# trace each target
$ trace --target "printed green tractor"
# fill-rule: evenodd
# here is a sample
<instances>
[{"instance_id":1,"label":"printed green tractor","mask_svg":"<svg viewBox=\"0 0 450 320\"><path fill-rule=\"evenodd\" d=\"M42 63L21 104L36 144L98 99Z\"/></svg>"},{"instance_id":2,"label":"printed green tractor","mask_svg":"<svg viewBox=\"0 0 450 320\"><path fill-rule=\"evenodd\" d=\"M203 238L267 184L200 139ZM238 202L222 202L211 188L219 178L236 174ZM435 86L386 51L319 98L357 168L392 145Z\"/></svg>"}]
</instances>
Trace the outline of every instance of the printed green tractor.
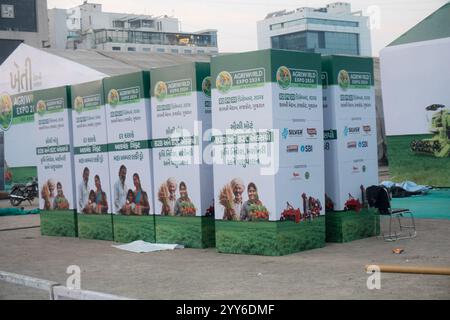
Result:
<instances>
[{"instance_id":1,"label":"printed green tractor","mask_svg":"<svg viewBox=\"0 0 450 320\"><path fill-rule=\"evenodd\" d=\"M432 138L412 141L410 146L412 151L417 153L433 155L439 158L450 157L450 110L446 109L444 105L434 104L426 107L426 111L440 111L433 113L430 125L430 131L434 134Z\"/></svg>"}]
</instances>

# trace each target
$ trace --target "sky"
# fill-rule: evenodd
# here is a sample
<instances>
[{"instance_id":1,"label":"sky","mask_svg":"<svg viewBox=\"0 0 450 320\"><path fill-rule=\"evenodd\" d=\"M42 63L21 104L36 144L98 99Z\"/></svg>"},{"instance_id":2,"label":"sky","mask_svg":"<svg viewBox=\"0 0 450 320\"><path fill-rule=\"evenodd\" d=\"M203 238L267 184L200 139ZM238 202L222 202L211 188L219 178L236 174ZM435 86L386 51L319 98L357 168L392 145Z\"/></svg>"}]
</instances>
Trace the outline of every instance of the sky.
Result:
<instances>
[{"instance_id":1,"label":"sky","mask_svg":"<svg viewBox=\"0 0 450 320\"><path fill-rule=\"evenodd\" d=\"M189 32L205 29L218 29L218 38L219 52L237 52L257 50L257 39L256 22L263 19L268 13L285 9L290 10L301 7L321 7L338 0L295 1L291 0L163 0L88 0L93 3L101 3L104 11L126 13L174 16L180 20L182 31ZM375 27L371 32L373 56L378 56L380 50L447 2L447 0L343 0L352 4L352 11L362 11L365 16L370 12L378 12ZM48 8L70 8L81 4L83 0L47 0Z\"/></svg>"}]
</instances>

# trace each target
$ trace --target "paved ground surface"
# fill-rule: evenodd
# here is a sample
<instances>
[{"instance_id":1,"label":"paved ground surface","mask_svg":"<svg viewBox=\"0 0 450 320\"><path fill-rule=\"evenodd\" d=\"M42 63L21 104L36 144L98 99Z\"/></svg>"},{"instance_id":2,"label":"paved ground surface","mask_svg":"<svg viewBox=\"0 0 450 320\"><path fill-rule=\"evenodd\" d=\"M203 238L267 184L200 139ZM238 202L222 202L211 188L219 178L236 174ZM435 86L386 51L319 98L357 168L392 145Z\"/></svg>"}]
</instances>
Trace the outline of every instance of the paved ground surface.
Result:
<instances>
[{"instance_id":1,"label":"paved ground surface","mask_svg":"<svg viewBox=\"0 0 450 320\"><path fill-rule=\"evenodd\" d=\"M418 237L413 240L405 240L394 243L388 243L376 238L365 239L345 244L328 244L325 248L279 257L271 257L219 254L214 249L200 250L189 249L143 254L128 253L111 247L112 242L65 238L41 237L39 228L10 231L0 231L0 270L22 274L59 282L65 284L67 267L74 264L80 266L82 271L82 288L141 299L450 299L450 277L426 275L382 274L381 290L370 290L366 288L367 275L364 269L365 264L394 264L412 266L450 266L450 221L438 220L418 220ZM47 295L38 291L0 282L0 299L46 299ZM17 216L13 217L0 217L0 229L39 225L39 216ZM391 250L397 247L405 248L405 254L394 255Z\"/></svg>"},{"instance_id":2,"label":"paved ground surface","mask_svg":"<svg viewBox=\"0 0 450 320\"><path fill-rule=\"evenodd\" d=\"M33 209L38 208L39 204L37 197L34 201L31 202L31 204L27 201L22 202L20 206L16 207L19 208L24 208L25 210L29 210ZM13 207L11 206L9 198L5 198L7 199L1 199L0 202L0 208L9 208Z\"/></svg>"}]
</instances>

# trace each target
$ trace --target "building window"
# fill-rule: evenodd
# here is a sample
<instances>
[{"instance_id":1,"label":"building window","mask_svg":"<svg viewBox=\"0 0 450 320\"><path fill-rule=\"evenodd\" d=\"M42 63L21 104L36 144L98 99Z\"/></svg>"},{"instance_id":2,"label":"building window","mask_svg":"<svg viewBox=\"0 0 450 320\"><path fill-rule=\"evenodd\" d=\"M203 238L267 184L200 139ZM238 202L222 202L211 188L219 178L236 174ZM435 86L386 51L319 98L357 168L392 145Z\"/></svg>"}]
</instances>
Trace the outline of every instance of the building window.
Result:
<instances>
[{"instance_id":1,"label":"building window","mask_svg":"<svg viewBox=\"0 0 450 320\"><path fill-rule=\"evenodd\" d=\"M294 33L271 37L272 48L277 49L296 50L298 51L313 52L324 54L340 54L359 55L359 35L354 33L319 31L303 31Z\"/></svg>"},{"instance_id":2,"label":"building window","mask_svg":"<svg viewBox=\"0 0 450 320\"><path fill-rule=\"evenodd\" d=\"M25 0L18 1L16 0L0 0L0 30L3 31L31 32L38 32L37 27L37 4L36 0L31 1Z\"/></svg>"},{"instance_id":3,"label":"building window","mask_svg":"<svg viewBox=\"0 0 450 320\"><path fill-rule=\"evenodd\" d=\"M143 48L143 51L146 52L150 52L151 50L151 48Z\"/></svg>"},{"instance_id":4,"label":"building window","mask_svg":"<svg viewBox=\"0 0 450 320\"><path fill-rule=\"evenodd\" d=\"M330 19L308 18L300 18L302 19L298 19L289 21L283 23L279 23L270 25L270 30L277 30L285 28L287 28L298 25L310 24L325 25L337 26L350 27L359 27L359 23L355 21L332 20Z\"/></svg>"},{"instance_id":5,"label":"building window","mask_svg":"<svg viewBox=\"0 0 450 320\"><path fill-rule=\"evenodd\" d=\"M141 27L146 28L154 28L154 21L152 20L142 20L142 23Z\"/></svg>"},{"instance_id":6,"label":"building window","mask_svg":"<svg viewBox=\"0 0 450 320\"><path fill-rule=\"evenodd\" d=\"M4 4L2 4L1 7L1 18L10 18L14 19L15 18L14 5Z\"/></svg>"},{"instance_id":7,"label":"building window","mask_svg":"<svg viewBox=\"0 0 450 320\"><path fill-rule=\"evenodd\" d=\"M113 23L113 27L116 28L124 28L125 26L125 22L123 21L118 20L114 20Z\"/></svg>"},{"instance_id":8,"label":"building window","mask_svg":"<svg viewBox=\"0 0 450 320\"><path fill-rule=\"evenodd\" d=\"M179 52L179 50L177 49L171 49L171 53L178 54Z\"/></svg>"},{"instance_id":9,"label":"building window","mask_svg":"<svg viewBox=\"0 0 450 320\"><path fill-rule=\"evenodd\" d=\"M206 52L203 50L197 50L197 53L199 54L203 54Z\"/></svg>"},{"instance_id":10,"label":"building window","mask_svg":"<svg viewBox=\"0 0 450 320\"><path fill-rule=\"evenodd\" d=\"M162 53L166 52L165 51L165 49L163 48L157 48L157 52Z\"/></svg>"},{"instance_id":11,"label":"building window","mask_svg":"<svg viewBox=\"0 0 450 320\"><path fill-rule=\"evenodd\" d=\"M184 52L186 54L192 54L192 50L188 49L185 49Z\"/></svg>"},{"instance_id":12,"label":"building window","mask_svg":"<svg viewBox=\"0 0 450 320\"><path fill-rule=\"evenodd\" d=\"M135 52L136 51L136 47L128 47L127 50L131 52Z\"/></svg>"},{"instance_id":13,"label":"building window","mask_svg":"<svg viewBox=\"0 0 450 320\"><path fill-rule=\"evenodd\" d=\"M113 46L112 49L114 51L121 51L121 47Z\"/></svg>"}]
</instances>

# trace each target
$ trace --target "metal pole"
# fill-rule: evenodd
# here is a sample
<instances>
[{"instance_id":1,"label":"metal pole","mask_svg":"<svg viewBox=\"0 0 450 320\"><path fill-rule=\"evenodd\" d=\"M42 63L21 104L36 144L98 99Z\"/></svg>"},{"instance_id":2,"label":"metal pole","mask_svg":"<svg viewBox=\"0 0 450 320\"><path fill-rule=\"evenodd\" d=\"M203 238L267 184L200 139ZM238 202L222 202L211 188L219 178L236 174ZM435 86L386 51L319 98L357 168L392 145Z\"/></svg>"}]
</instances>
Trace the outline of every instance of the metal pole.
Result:
<instances>
[{"instance_id":1,"label":"metal pole","mask_svg":"<svg viewBox=\"0 0 450 320\"><path fill-rule=\"evenodd\" d=\"M420 267L410 266L388 265L375 265L379 267L380 272L393 273L401 273L418 274L441 275L445 275L450 276L450 268L442 267ZM369 265L366 265L365 269L369 272Z\"/></svg>"}]
</instances>

